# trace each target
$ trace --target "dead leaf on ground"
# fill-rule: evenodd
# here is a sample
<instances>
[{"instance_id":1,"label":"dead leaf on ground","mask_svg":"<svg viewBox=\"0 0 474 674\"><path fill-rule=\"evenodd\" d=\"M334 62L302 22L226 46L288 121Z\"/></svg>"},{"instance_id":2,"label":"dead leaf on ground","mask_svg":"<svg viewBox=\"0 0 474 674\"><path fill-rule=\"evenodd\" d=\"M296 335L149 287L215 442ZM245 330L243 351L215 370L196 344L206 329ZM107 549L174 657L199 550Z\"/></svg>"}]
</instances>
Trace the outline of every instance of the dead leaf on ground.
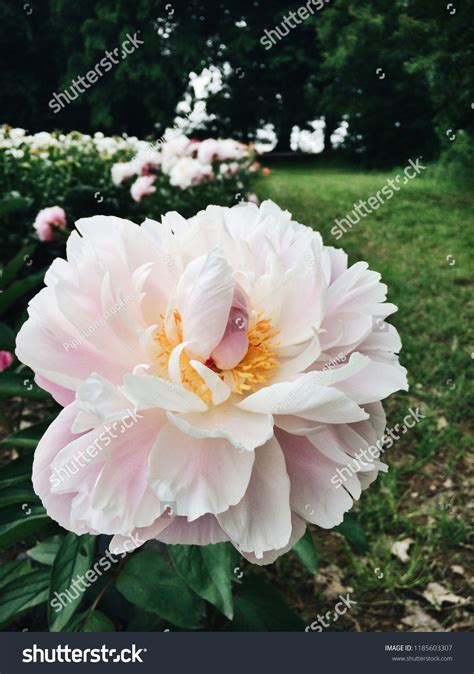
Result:
<instances>
[{"instance_id":1,"label":"dead leaf on ground","mask_svg":"<svg viewBox=\"0 0 474 674\"><path fill-rule=\"evenodd\" d=\"M465 575L465 571L463 567L460 565L453 565L452 564L451 569L455 574L463 576Z\"/></svg>"},{"instance_id":2,"label":"dead leaf on ground","mask_svg":"<svg viewBox=\"0 0 474 674\"><path fill-rule=\"evenodd\" d=\"M336 565L331 564L326 567L320 569L316 577L316 583L324 592L325 597L330 600L337 598L341 594L348 592L349 588L343 585L341 579L341 571Z\"/></svg>"},{"instance_id":3,"label":"dead leaf on ground","mask_svg":"<svg viewBox=\"0 0 474 674\"><path fill-rule=\"evenodd\" d=\"M409 560L409 556L408 551L410 547L415 541L411 538L407 538L400 541L395 542L391 547L391 553L395 556L399 558L403 563L407 563Z\"/></svg>"},{"instance_id":4,"label":"dead leaf on ground","mask_svg":"<svg viewBox=\"0 0 474 674\"><path fill-rule=\"evenodd\" d=\"M441 632L445 631L439 622L431 616L422 610L418 603L409 599L405 604L406 616L400 621L405 625L409 627L411 631L418 632Z\"/></svg>"},{"instance_id":5,"label":"dead leaf on ground","mask_svg":"<svg viewBox=\"0 0 474 674\"><path fill-rule=\"evenodd\" d=\"M423 597L434 606L437 608L441 607L444 602L456 605L464 605L468 600L451 592L438 583L434 582L430 582L423 593Z\"/></svg>"},{"instance_id":6,"label":"dead leaf on ground","mask_svg":"<svg viewBox=\"0 0 474 674\"><path fill-rule=\"evenodd\" d=\"M444 416L440 416L437 420L437 430L439 431L448 426L448 422L446 418Z\"/></svg>"}]
</instances>

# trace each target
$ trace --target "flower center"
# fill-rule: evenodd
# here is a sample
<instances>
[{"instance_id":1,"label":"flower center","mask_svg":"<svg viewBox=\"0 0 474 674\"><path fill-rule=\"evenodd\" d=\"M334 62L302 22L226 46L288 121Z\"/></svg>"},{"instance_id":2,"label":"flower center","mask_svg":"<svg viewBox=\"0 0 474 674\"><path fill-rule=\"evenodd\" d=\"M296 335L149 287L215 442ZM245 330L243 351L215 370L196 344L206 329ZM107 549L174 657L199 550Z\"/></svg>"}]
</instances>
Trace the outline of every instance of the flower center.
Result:
<instances>
[{"instance_id":1,"label":"flower center","mask_svg":"<svg viewBox=\"0 0 474 674\"><path fill-rule=\"evenodd\" d=\"M247 394L266 384L279 364L276 354L276 345L275 338L278 333L273 327L270 319L259 318L249 329L246 318L238 315L233 320L233 326L235 330L248 330L248 348L247 352L238 364L232 368L225 370L219 368L211 357L205 361L205 365L211 369L231 388L234 393L241 395ZM171 354L175 347L183 341L181 318L179 313L176 309L172 317L175 324L177 340L170 340L166 334L163 315L161 330L156 333L155 338L159 346L160 352L158 357L162 370L162 376L168 377L168 362ZM209 405L211 399L211 392L202 378L191 365L189 356L184 349L180 357L180 368L183 385L198 395Z\"/></svg>"}]
</instances>

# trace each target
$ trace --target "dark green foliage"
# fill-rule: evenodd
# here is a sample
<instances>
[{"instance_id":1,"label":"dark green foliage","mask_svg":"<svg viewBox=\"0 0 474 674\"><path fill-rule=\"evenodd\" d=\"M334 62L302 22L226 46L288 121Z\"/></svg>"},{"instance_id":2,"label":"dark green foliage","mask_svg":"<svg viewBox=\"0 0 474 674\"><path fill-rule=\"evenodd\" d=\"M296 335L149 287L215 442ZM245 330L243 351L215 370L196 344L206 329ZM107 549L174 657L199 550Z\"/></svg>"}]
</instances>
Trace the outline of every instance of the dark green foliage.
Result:
<instances>
[{"instance_id":1,"label":"dark green foliage","mask_svg":"<svg viewBox=\"0 0 474 674\"><path fill-rule=\"evenodd\" d=\"M266 32L279 27L291 11L296 12L302 3L279 0L270 4L248 0L238 5L210 0L189 0L172 4L157 0L86 0L80 3L38 0L29 15L22 5L0 0L0 34L4 61L16 64L14 69L5 68L0 82L3 94L3 121L35 131L60 129L159 136L167 126L172 126L177 104L187 90L189 73L211 65L230 64L232 70L221 93L209 99L208 108L217 118L196 136L217 135L250 138L263 123L274 123L279 139L279 149L288 149L292 125L303 127L314 118L325 115L327 123L326 151L330 151L329 136L345 115L350 125L350 134L344 146L346 154L369 165L386 166L402 162L409 156L435 157L441 147L449 145L447 130L473 132L472 102L474 6L471 1L456 4L456 14L451 14L445 5L423 0L338 0L313 13L267 50L261 41ZM125 58L116 55L117 63L74 101L55 114L48 104L54 94L66 90L79 75L85 76L101 59L134 33L143 43Z\"/></svg>"}]
</instances>

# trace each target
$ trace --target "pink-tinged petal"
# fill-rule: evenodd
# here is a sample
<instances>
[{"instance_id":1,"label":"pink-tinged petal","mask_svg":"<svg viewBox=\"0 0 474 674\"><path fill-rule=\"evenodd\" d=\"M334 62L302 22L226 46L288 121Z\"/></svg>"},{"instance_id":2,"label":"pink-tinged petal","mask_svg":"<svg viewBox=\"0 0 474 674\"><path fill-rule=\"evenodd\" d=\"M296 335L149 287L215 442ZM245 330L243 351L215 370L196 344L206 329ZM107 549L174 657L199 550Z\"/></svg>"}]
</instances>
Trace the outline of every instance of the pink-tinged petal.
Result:
<instances>
[{"instance_id":1,"label":"pink-tinged petal","mask_svg":"<svg viewBox=\"0 0 474 674\"><path fill-rule=\"evenodd\" d=\"M113 445L107 461L105 462L95 485L90 506L95 510L102 511L110 520L120 522L120 532L128 532L134 528L150 526L162 512L161 504L148 483L148 460L159 429L159 422L153 414L149 413L147 417L138 421L135 426L116 432L123 433L113 440Z\"/></svg>"},{"instance_id":2,"label":"pink-tinged petal","mask_svg":"<svg viewBox=\"0 0 474 674\"><path fill-rule=\"evenodd\" d=\"M331 275L330 282L331 284L343 273L347 270L348 261L348 257L346 253L341 249L337 249L330 246L326 249L329 255L331 264Z\"/></svg>"},{"instance_id":3,"label":"pink-tinged petal","mask_svg":"<svg viewBox=\"0 0 474 674\"><path fill-rule=\"evenodd\" d=\"M376 313L372 310L378 303L382 303L385 301L387 289L386 285L380 282L380 274L369 270L366 262L358 262L341 274L329 287L327 301L327 316L332 315L339 311L347 311L356 312L363 311L370 314Z\"/></svg>"},{"instance_id":4,"label":"pink-tinged petal","mask_svg":"<svg viewBox=\"0 0 474 674\"><path fill-rule=\"evenodd\" d=\"M356 424L350 425L343 424L336 426L328 426L320 433L316 435L309 435L308 439L314 447L331 460L342 465L349 465L352 473L357 473L358 477L362 474L381 470L385 472L386 466L373 457L369 450L369 445L364 437L355 430ZM360 487L354 483L355 491L352 495L358 498L360 494ZM368 420L359 424L371 424ZM375 454L376 449L372 450Z\"/></svg>"},{"instance_id":5,"label":"pink-tinged petal","mask_svg":"<svg viewBox=\"0 0 474 674\"><path fill-rule=\"evenodd\" d=\"M74 439L60 449L51 462L51 493L57 495L72 495L71 510L71 520L78 528L88 523L91 530L109 534L127 534L135 528L148 526L161 514L160 502L148 484L148 459L160 428L165 420L163 413L157 414L153 411L126 417L115 422L108 422Z\"/></svg>"},{"instance_id":6,"label":"pink-tinged petal","mask_svg":"<svg viewBox=\"0 0 474 674\"><path fill-rule=\"evenodd\" d=\"M397 353L402 349L401 341L397 331L394 326L388 323L385 323L383 332L376 331L372 330L363 341L359 345L357 350L365 354L371 355L371 352L381 351Z\"/></svg>"},{"instance_id":7,"label":"pink-tinged petal","mask_svg":"<svg viewBox=\"0 0 474 674\"><path fill-rule=\"evenodd\" d=\"M248 314L236 308L232 308L230 312L226 329L222 340L212 352L212 358L217 366L223 370L231 369L239 363L248 351L249 340L248 339Z\"/></svg>"},{"instance_id":8,"label":"pink-tinged petal","mask_svg":"<svg viewBox=\"0 0 474 674\"><path fill-rule=\"evenodd\" d=\"M172 524L156 536L157 540L167 544L205 545L214 544L227 541L228 537L219 524L215 516L208 514L200 517L192 522L183 517L175 517Z\"/></svg>"},{"instance_id":9,"label":"pink-tinged petal","mask_svg":"<svg viewBox=\"0 0 474 674\"><path fill-rule=\"evenodd\" d=\"M171 525L176 518L167 512L165 512L160 516L149 526L134 529L129 535L116 534L110 542L109 549L113 554L117 555L131 552L150 540L156 539L165 529Z\"/></svg>"},{"instance_id":10,"label":"pink-tinged petal","mask_svg":"<svg viewBox=\"0 0 474 674\"><path fill-rule=\"evenodd\" d=\"M249 344L248 335L249 319L248 308L248 300L245 294L241 288L237 286L234 291L232 304L223 338L212 353L212 358L218 367L223 370L231 369L237 365L247 353Z\"/></svg>"},{"instance_id":11,"label":"pink-tinged petal","mask_svg":"<svg viewBox=\"0 0 474 674\"><path fill-rule=\"evenodd\" d=\"M76 493L55 494L51 493L51 468L53 461L62 448L68 445L74 438L70 430L77 413L77 407L72 403L62 411L50 426L40 441L35 451L32 474L32 481L34 490L43 503L49 516L63 527L80 535L87 532L87 528L73 528L71 520L71 503Z\"/></svg>"},{"instance_id":12,"label":"pink-tinged petal","mask_svg":"<svg viewBox=\"0 0 474 674\"><path fill-rule=\"evenodd\" d=\"M380 355L376 356L372 353L372 358L378 358L371 360L367 367L348 378L335 384L336 388L353 399L359 404L373 403L384 399L393 393L399 390L408 391L407 373L406 369L399 364L398 358L394 355L387 354L385 357L381 351Z\"/></svg>"},{"instance_id":13,"label":"pink-tinged petal","mask_svg":"<svg viewBox=\"0 0 474 674\"><path fill-rule=\"evenodd\" d=\"M169 422L161 430L152 451L149 468L149 480L158 497L163 501L171 501L176 503L175 512L194 520L207 513L220 513L239 502L247 489L252 471L254 452L241 452L223 438L213 438L197 439L183 433Z\"/></svg>"},{"instance_id":14,"label":"pink-tinged petal","mask_svg":"<svg viewBox=\"0 0 474 674\"><path fill-rule=\"evenodd\" d=\"M168 414L169 420L184 433L196 438L225 438L241 451L251 451L262 445L273 436L273 419L271 415L249 413L239 409L232 403L228 402L219 406L210 408L206 413Z\"/></svg>"},{"instance_id":15,"label":"pink-tinged petal","mask_svg":"<svg viewBox=\"0 0 474 674\"><path fill-rule=\"evenodd\" d=\"M376 402L374 403L364 405L364 408L370 416L370 423L363 422L355 425L356 430L362 434L370 444L374 443L372 432L375 436L375 440L380 439L384 436L386 427L386 415L381 402ZM370 427L372 433L366 435Z\"/></svg>"},{"instance_id":16,"label":"pink-tinged petal","mask_svg":"<svg viewBox=\"0 0 474 674\"><path fill-rule=\"evenodd\" d=\"M223 337L232 303L235 284L232 269L225 259L215 250L194 260L188 264L178 283L177 292L177 306L181 316L183 331L183 340L189 342L189 352L206 360Z\"/></svg>"},{"instance_id":17,"label":"pink-tinged petal","mask_svg":"<svg viewBox=\"0 0 474 674\"><path fill-rule=\"evenodd\" d=\"M316 333L307 343L297 347L298 351L293 357L287 357L282 363L277 372L274 379L275 382L287 381L291 381L298 375L302 373L315 363L321 354L320 336Z\"/></svg>"},{"instance_id":18,"label":"pink-tinged petal","mask_svg":"<svg viewBox=\"0 0 474 674\"><path fill-rule=\"evenodd\" d=\"M100 426L104 421L113 422L122 419L133 413L134 404L122 393L121 389L96 373L93 373L83 381L76 394L76 401L78 409L78 414L71 430L75 433L81 433Z\"/></svg>"},{"instance_id":19,"label":"pink-tinged petal","mask_svg":"<svg viewBox=\"0 0 474 674\"><path fill-rule=\"evenodd\" d=\"M304 534L306 529L306 522L293 512L291 517L292 525L292 530L290 539L285 546L276 550L271 550L263 553L263 557L259 558L253 553L247 552L241 552L242 556L246 558L250 562L259 565L266 565L274 563L276 559L293 548L293 547Z\"/></svg>"},{"instance_id":20,"label":"pink-tinged petal","mask_svg":"<svg viewBox=\"0 0 474 674\"><path fill-rule=\"evenodd\" d=\"M275 418L275 426L295 435L302 435L306 436L320 432L326 428L326 425L319 422L304 419L297 416L289 415L277 415Z\"/></svg>"},{"instance_id":21,"label":"pink-tinged petal","mask_svg":"<svg viewBox=\"0 0 474 674\"><path fill-rule=\"evenodd\" d=\"M52 383L74 391L82 379L94 371L119 384L125 373L132 371L137 362L143 362L144 355L141 348L141 331L147 327L143 322L142 311L153 313L154 322L166 309L169 286L161 287L168 267L163 259L163 253L159 251L146 231L130 222L112 217L98 216L76 222L83 236L74 231L67 241L68 261L56 259L45 277L46 287L29 303L29 318L17 336L17 353L20 359ZM116 313L110 302L120 298L121 303ZM143 272L153 264L158 273ZM110 247L111 236L116 243Z\"/></svg>"},{"instance_id":22,"label":"pink-tinged petal","mask_svg":"<svg viewBox=\"0 0 474 674\"><path fill-rule=\"evenodd\" d=\"M64 407L66 407L74 401L75 397L74 392L56 384L48 380L40 374L36 374L35 381L39 387L49 392L58 403Z\"/></svg>"},{"instance_id":23,"label":"pink-tinged petal","mask_svg":"<svg viewBox=\"0 0 474 674\"><path fill-rule=\"evenodd\" d=\"M307 438L288 434L284 431L277 430L276 435L283 449L286 465L291 482L291 508L299 515L307 520L324 528L331 528L341 523L345 512L352 508L353 500L344 487L348 487L354 494L360 493L360 484L357 476L349 475L343 486L337 486L338 475L336 471L343 465L331 460L316 449Z\"/></svg>"},{"instance_id":24,"label":"pink-tinged petal","mask_svg":"<svg viewBox=\"0 0 474 674\"><path fill-rule=\"evenodd\" d=\"M255 462L249 486L241 501L227 511L218 515L218 521L238 549L243 552L254 553L257 558L261 559L266 551L282 548L288 544L292 530L290 504L289 506L290 484L282 451L276 439L273 438L255 451Z\"/></svg>"},{"instance_id":25,"label":"pink-tinged petal","mask_svg":"<svg viewBox=\"0 0 474 674\"><path fill-rule=\"evenodd\" d=\"M312 241L305 255L299 260L298 264L286 271L281 287L272 290L282 298L281 315L278 323L279 335L279 341L282 346L302 343L312 338L315 330L319 329L325 310L325 299L327 292L327 284L318 259L313 255L312 246L317 246L317 241Z\"/></svg>"},{"instance_id":26,"label":"pink-tinged petal","mask_svg":"<svg viewBox=\"0 0 474 674\"><path fill-rule=\"evenodd\" d=\"M322 350L330 355L336 355L339 353L347 353L354 349L367 337L373 332L373 320L372 316L349 312L339 312L337 315L323 323L320 337Z\"/></svg>"}]
</instances>

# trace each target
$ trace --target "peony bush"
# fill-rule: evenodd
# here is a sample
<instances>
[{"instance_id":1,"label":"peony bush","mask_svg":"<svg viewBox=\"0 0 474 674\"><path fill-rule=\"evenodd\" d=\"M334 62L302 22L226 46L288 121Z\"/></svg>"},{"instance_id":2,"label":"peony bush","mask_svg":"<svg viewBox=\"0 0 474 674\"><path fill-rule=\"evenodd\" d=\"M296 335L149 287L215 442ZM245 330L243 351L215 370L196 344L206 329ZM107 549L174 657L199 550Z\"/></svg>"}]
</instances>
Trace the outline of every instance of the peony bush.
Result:
<instances>
[{"instance_id":1,"label":"peony bush","mask_svg":"<svg viewBox=\"0 0 474 674\"><path fill-rule=\"evenodd\" d=\"M156 148L156 144L141 147L137 155L130 161L117 163L112 166L111 173L114 184L118 185L134 176L138 176L130 189L133 200L138 201L156 191L155 182L160 175L168 179L171 186L180 188L182 190L193 188L206 182L224 183L246 171L253 170L252 152L249 147L232 139L218 140L210 138L203 141L189 138L179 132L168 129ZM244 183L237 183L242 189Z\"/></svg>"},{"instance_id":2,"label":"peony bush","mask_svg":"<svg viewBox=\"0 0 474 674\"><path fill-rule=\"evenodd\" d=\"M0 201L0 213L5 221L5 244L8 255L13 255L21 244L36 236L43 241L57 241L58 245L53 250L54 255L62 254L63 237L57 237L59 227L51 227L38 216L45 209L62 208L69 223L98 212L108 215L121 215L126 213L138 222L151 215L158 217L171 209L190 215L212 203L228 206L236 203L252 192L252 180L256 167L253 148L233 140L189 139L176 129L168 129L159 141L141 140L133 136L109 137L98 131L93 135L72 132L67 134L43 132L28 134L26 130L3 125L0 129L0 172L5 195ZM128 182L128 192L124 187L123 182Z\"/></svg>"}]
</instances>

